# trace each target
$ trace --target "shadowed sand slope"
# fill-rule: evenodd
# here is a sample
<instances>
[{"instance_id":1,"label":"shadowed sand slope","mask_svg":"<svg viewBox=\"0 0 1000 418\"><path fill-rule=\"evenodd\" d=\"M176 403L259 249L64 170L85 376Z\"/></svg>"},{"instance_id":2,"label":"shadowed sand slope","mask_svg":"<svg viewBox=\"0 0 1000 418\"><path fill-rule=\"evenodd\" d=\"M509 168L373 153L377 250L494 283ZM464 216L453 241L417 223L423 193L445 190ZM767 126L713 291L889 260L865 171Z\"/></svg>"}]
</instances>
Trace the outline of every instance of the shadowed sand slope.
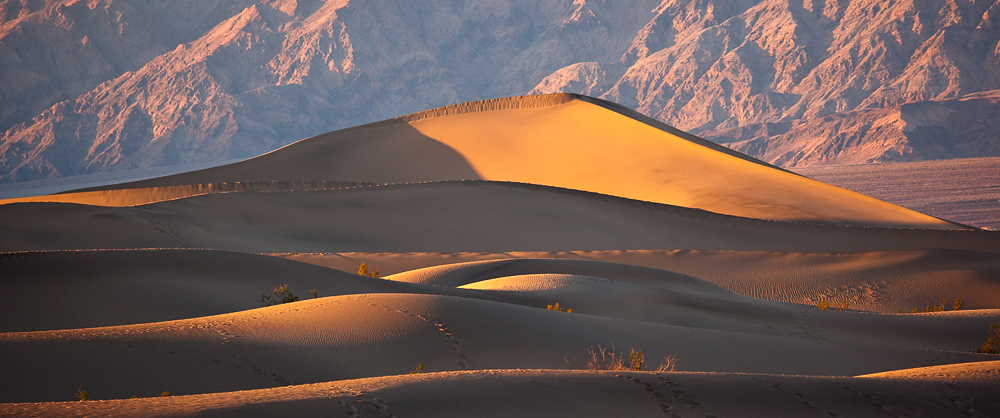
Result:
<instances>
[{"instance_id":1,"label":"shadowed sand slope","mask_svg":"<svg viewBox=\"0 0 1000 418\"><path fill-rule=\"evenodd\" d=\"M255 252L326 252L363 251L367 252L550 251L648 249L692 249L833 252L939 248L1000 252L1000 233L980 230L910 230L809 225L747 219L690 209L541 186L512 183L469 181L369 187L307 192L249 192L206 195L128 208L49 203L21 203L0 206L0 225L6 233L0 251L190 247Z\"/></svg>"},{"instance_id":2,"label":"shadowed sand slope","mask_svg":"<svg viewBox=\"0 0 1000 418\"><path fill-rule=\"evenodd\" d=\"M767 411L767 417L839 416L862 417L889 415L913 417L945 417L994 416L1000 413L998 361L918 369L928 377L912 378L901 376L830 377L751 374L697 373L602 372L555 370L491 370L380 377L247 391L162 398L92 402L0 405L0 413L11 416L54 416L81 415L119 417L213 416L222 417L265 416L334 416L477 417L614 417L711 416L726 417L755 416L752 411Z\"/></svg>"},{"instance_id":3,"label":"shadowed sand slope","mask_svg":"<svg viewBox=\"0 0 1000 418\"><path fill-rule=\"evenodd\" d=\"M102 188L117 189L159 188L154 192L135 190L80 196L63 195L56 198L83 203L123 205L147 203L183 192L177 190L165 191L164 187L192 185L190 194L202 193L193 185L273 180L352 181L387 183L481 179L541 184L761 219L855 225L947 229L963 227L843 189L817 182L759 161L662 124L623 107L586 96L559 94L487 100L435 109L390 120L313 137L250 160L215 168Z\"/></svg>"},{"instance_id":4,"label":"shadowed sand slope","mask_svg":"<svg viewBox=\"0 0 1000 418\"><path fill-rule=\"evenodd\" d=\"M229 314L186 320L102 328L0 334L0 361L5 372L0 400L7 402L72 400L72 389L84 384L95 399L127 398L132 395L149 396L167 390L176 395L252 389L364 377L404 374L423 363L426 371L454 371L466 369L586 368L587 349L598 345L642 349L651 366L670 353L680 358L680 370L801 374L850 375L949 363L989 360L992 356L968 353L968 348L980 342L977 333L999 317L997 311L969 316L903 316L821 311L764 301L738 303L732 298L709 294L697 296L684 286L673 286L675 291L688 292L688 303L674 303L680 314L702 322L703 328L577 313L451 296L404 294L366 294L328 297ZM632 294L637 304L655 309L654 296L636 297L642 290L627 282L617 291ZM739 326L757 321L762 326Z\"/></svg>"},{"instance_id":5,"label":"shadowed sand slope","mask_svg":"<svg viewBox=\"0 0 1000 418\"><path fill-rule=\"evenodd\" d=\"M879 312L910 311L914 308L938 304L941 298L949 298L946 308L950 309L955 298L961 298L965 309L1000 308L1000 255L973 251L941 250L914 250L849 253L813 253L746 251L652 250L616 251L528 252L480 253L307 253L273 254L279 257L341 269L351 269L363 262L376 266L389 275L405 272L397 277L418 277L434 270L449 271L458 267L443 265L480 261L523 258L568 259L603 261L649 267L677 272L703 279L735 293L763 299L812 305L824 299L835 304L848 302L851 308ZM424 269L421 273L409 270Z\"/></svg>"},{"instance_id":6,"label":"shadowed sand slope","mask_svg":"<svg viewBox=\"0 0 1000 418\"><path fill-rule=\"evenodd\" d=\"M273 288L286 284L293 295L303 300L312 298L311 289L321 296L369 293L404 293L469 294L465 291L383 280L318 266L267 256L223 251L150 249L145 250L29 252L0 254L0 285L12 294L35 296L12 298L0 306L0 317L18 319L0 322L0 332L29 331L109 326L191 318L240 311L261 307L261 295L273 295Z\"/></svg>"}]
</instances>

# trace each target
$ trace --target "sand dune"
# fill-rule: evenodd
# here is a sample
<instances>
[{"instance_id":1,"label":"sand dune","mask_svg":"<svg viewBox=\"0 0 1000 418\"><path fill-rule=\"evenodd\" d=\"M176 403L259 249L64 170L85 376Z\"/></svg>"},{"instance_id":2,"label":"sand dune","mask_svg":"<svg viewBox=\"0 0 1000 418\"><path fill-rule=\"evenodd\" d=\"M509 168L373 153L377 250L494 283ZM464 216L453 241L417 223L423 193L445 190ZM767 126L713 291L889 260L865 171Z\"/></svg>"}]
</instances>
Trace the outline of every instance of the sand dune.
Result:
<instances>
[{"instance_id":1,"label":"sand dune","mask_svg":"<svg viewBox=\"0 0 1000 418\"><path fill-rule=\"evenodd\" d=\"M298 262L260 255L209 250L153 249L145 250L30 252L0 254L0 284L10 294L34 296L12 299L0 306L0 317L17 319L0 323L0 332L51 330L133 324L199 317L259 308L261 295L272 295L273 288L286 284L292 294L304 300L313 298L309 291L315 290L319 296L371 293L424 293L448 295L470 292L383 280Z\"/></svg>"},{"instance_id":2,"label":"sand dune","mask_svg":"<svg viewBox=\"0 0 1000 418\"><path fill-rule=\"evenodd\" d=\"M751 416L757 411L767 411L767 417L838 416L865 417L871 416L946 417L993 416L1000 413L996 394L1000 381L994 372L1000 365L994 362L961 365L962 373L937 374L942 368L924 368L932 374L925 378L909 378L887 374L883 377L840 377L706 373L592 372L560 370L490 370L381 377L238 392L114 401L0 405L0 413L11 416L32 416L83 415L117 417L148 416L303 416L337 414L368 417L386 416L427 417L456 416L501 417L549 417L553 416L604 417L610 416L659 417L672 413L678 416Z\"/></svg>"},{"instance_id":3,"label":"sand dune","mask_svg":"<svg viewBox=\"0 0 1000 418\"><path fill-rule=\"evenodd\" d=\"M67 194L43 199L97 204L130 205L158 201L184 193L200 194L198 187L184 191L169 188L175 186L274 180L347 181L390 183L479 179L521 182L561 187L760 219L851 225L943 229L960 229L964 227L791 173L680 131L612 103L580 95L558 94L497 99L445 107L309 138L256 158L224 166L97 189L137 189L125 192L79 195Z\"/></svg>"},{"instance_id":4,"label":"sand dune","mask_svg":"<svg viewBox=\"0 0 1000 418\"><path fill-rule=\"evenodd\" d=\"M1000 252L1000 232L975 230L920 230L842 227L774 222L720 215L704 211L555 188L525 184L472 181L398 185L301 192L254 192L211 194L129 208L122 208L46 203L20 203L0 206L0 225L6 232L0 251L182 247L221 249L249 252L328 252L357 251L372 252L551 251L657 249L757 250L765 251L838 252L937 248Z\"/></svg>"},{"instance_id":5,"label":"sand dune","mask_svg":"<svg viewBox=\"0 0 1000 418\"><path fill-rule=\"evenodd\" d=\"M582 368L589 348L598 344L643 349L651 361L671 353L679 357L681 370L802 374L850 375L937 364L986 360L991 356L960 352L979 341L974 332L999 316L923 318L835 312L811 312L802 317L789 308L787 323L801 328L797 336L763 335L752 330L728 331L625 320L449 296L389 294L370 294L330 297L197 319L103 328L2 334L0 346L6 378L2 384L3 402L71 400L71 388L86 385L96 399L125 398L135 395L148 396L167 389L176 395L251 389L363 377L403 374L423 363L427 371L474 369L543 368ZM859 335L869 340L865 344L837 339L859 323L866 324ZM758 317L754 312L732 312L730 321L747 323ZM57 373L38 373L42 370L61 370Z\"/></svg>"},{"instance_id":6,"label":"sand dune","mask_svg":"<svg viewBox=\"0 0 1000 418\"><path fill-rule=\"evenodd\" d=\"M948 298L947 310L956 298L962 298L965 310L1000 307L1000 256L989 253L949 250L914 250L847 253L802 253L747 251L647 250L620 251L607 251L468 253L300 253L272 254L279 257L341 269L350 269L362 262L371 263L389 275L417 269L467 262L519 258L569 259L603 261L649 267L677 272L703 279L737 294L771 300L812 305L824 299L835 304L847 301L852 309L880 312L910 311L914 308L938 304L941 298Z\"/></svg>"},{"instance_id":7,"label":"sand dune","mask_svg":"<svg viewBox=\"0 0 1000 418\"><path fill-rule=\"evenodd\" d=\"M230 165L120 185L0 203L0 282L12 297L0 310L0 416L214 416L346 414L350 416L759 416L990 416L999 412L997 355L975 353L1000 313L1000 232L966 228L798 176L707 142L610 103L572 94L490 100L441 108L306 139L263 156ZM583 371L598 346L642 350L648 369L672 354L679 373ZM886 314L959 297L966 302L964 310L918 314ZM301 301L260 308L260 296L286 282ZM821 300L851 303L848 311L818 310L812 305ZM362 261L389 276L380 279L353 274ZM69 402L79 387L99 402ZM112 400L156 396L165 390L176 396L156 399Z\"/></svg>"}]
</instances>

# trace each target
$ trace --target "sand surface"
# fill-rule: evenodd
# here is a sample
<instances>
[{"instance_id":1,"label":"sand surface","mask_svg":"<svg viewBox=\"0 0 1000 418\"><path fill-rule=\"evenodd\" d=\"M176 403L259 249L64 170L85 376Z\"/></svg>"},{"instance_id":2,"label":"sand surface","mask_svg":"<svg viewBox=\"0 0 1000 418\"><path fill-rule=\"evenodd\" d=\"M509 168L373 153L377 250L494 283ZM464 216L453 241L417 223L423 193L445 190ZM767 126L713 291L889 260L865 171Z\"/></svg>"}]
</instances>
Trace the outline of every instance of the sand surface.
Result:
<instances>
[{"instance_id":1,"label":"sand surface","mask_svg":"<svg viewBox=\"0 0 1000 418\"><path fill-rule=\"evenodd\" d=\"M864 165L797 167L796 172L817 180L862 193L924 213L965 224L983 228L1000 229L1000 157L986 157L916 162Z\"/></svg>"},{"instance_id":2,"label":"sand surface","mask_svg":"<svg viewBox=\"0 0 1000 418\"><path fill-rule=\"evenodd\" d=\"M480 253L281 253L274 256L350 271L362 262L376 266L386 275L442 265L478 261L524 258L546 258L603 261L649 267L677 272L700 278L738 294L770 300L812 305L824 300L838 305L846 300L851 309L890 313L899 310L909 312L914 308L939 304L941 298L948 298L948 310L957 298L961 298L966 309L982 309L1000 306L1000 258L996 254L968 251L944 250L909 250L848 253L821 253L693 250L617 250L611 251L527 252Z\"/></svg>"},{"instance_id":3,"label":"sand surface","mask_svg":"<svg viewBox=\"0 0 1000 418\"><path fill-rule=\"evenodd\" d=\"M6 232L0 251L75 249L107 249L179 247L221 249L252 252L332 252L355 251L377 252L546 251L661 249L740 250L799 252L847 252L910 249L960 249L1000 253L1000 233L977 230L928 230L871 228L785 223L721 215L705 211L535 185L478 181L464 181L363 187L320 191L284 192L253 192L210 194L133 207L109 207L60 203L17 203L0 206L0 225Z\"/></svg>"},{"instance_id":4,"label":"sand surface","mask_svg":"<svg viewBox=\"0 0 1000 418\"><path fill-rule=\"evenodd\" d=\"M1000 322L1000 232L967 228L808 179L743 156L605 102L570 94L486 101L443 108L315 137L248 161L168 177L0 204L0 280L9 298L0 308L0 416L313 416L385 417L547 416L794 417L803 416L994 416L1000 413L1000 356L973 352L986 340L988 325ZM619 370L589 370L595 349L625 357ZM285 284L299 301L269 306L261 300ZM908 311L935 303L946 297L945 311L913 314ZM643 364L628 368L630 351L643 351ZM357 275L361 262L382 277ZM816 309L823 299L846 311ZM88 391L88 402L73 401L79 389ZM653 370L668 358L674 369ZM953 311L955 297L966 304Z\"/></svg>"},{"instance_id":5,"label":"sand surface","mask_svg":"<svg viewBox=\"0 0 1000 418\"><path fill-rule=\"evenodd\" d=\"M923 369L933 373L929 378L885 377L845 377L704 373L597 372L554 370L489 370L382 377L214 394L106 401L0 405L0 412L12 416L46 415L127 417L136 416L324 416L375 417L395 416L418 417L465 416L495 417L608 416L651 417L669 416L690 417L735 417L756 416L779 417L825 416L876 417L989 417L1000 413L995 393L1000 386L996 371L999 366L995 361L961 366L962 373L936 374L937 368Z\"/></svg>"},{"instance_id":6,"label":"sand surface","mask_svg":"<svg viewBox=\"0 0 1000 418\"><path fill-rule=\"evenodd\" d=\"M204 193L205 184L279 180L396 183L477 179L522 182L560 187L761 219L852 225L951 229L963 227L788 172L646 118L626 108L584 96L559 94L489 100L447 107L313 137L246 161L167 177L95 188L99 190L130 188L126 191L49 197L36 200L127 206Z\"/></svg>"}]
</instances>

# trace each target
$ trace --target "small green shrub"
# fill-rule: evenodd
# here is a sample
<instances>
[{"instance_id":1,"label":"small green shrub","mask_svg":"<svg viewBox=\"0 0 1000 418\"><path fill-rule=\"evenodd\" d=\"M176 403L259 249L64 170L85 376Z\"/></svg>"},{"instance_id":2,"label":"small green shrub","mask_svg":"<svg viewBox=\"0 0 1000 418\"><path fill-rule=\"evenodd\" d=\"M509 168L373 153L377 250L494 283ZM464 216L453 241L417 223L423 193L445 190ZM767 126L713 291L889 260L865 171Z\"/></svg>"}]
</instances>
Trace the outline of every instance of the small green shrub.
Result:
<instances>
[{"instance_id":1,"label":"small green shrub","mask_svg":"<svg viewBox=\"0 0 1000 418\"><path fill-rule=\"evenodd\" d=\"M979 353L994 354L1000 354L1000 324L990 324L987 331L989 338L975 351Z\"/></svg>"},{"instance_id":2,"label":"small green shrub","mask_svg":"<svg viewBox=\"0 0 1000 418\"><path fill-rule=\"evenodd\" d=\"M365 262L359 266L358 273L358 275L366 276L376 278L378 278L380 274L378 270L374 270L374 272L369 272L367 263Z\"/></svg>"},{"instance_id":3,"label":"small green shrub","mask_svg":"<svg viewBox=\"0 0 1000 418\"><path fill-rule=\"evenodd\" d=\"M75 394L75 397L79 398L81 402L83 401L87 401L89 397L89 393L81 388L78 388L78 390Z\"/></svg>"},{"instance_id":4,"label":"small green shrub","mask_svg":"<svg viewBox=\"0 0 1000 418\"><path fill-rule=\"evenodd\" d=\"M262 307L294 302L300 300L299 297L295 296L288 290L288 284L284 284L277 288L274 288L272 294L270 295L265 294L260 297L260 306Z\"/></svg>"},{"instance_id":5,"label":"small green shrub","mask_svg":"<svg viewBox=\"0 0 1000 418\"><path fill-rule=\"evenodd\" d=\"M563 312L571 313L572 309L571 308L565 309L560 307L558 302L553 305L547 305L547 309L549 310L553 310Z\"/></svg>"},{"instance_id":6,"label":"small green shrub","mask_svg":"<svg viewBox=\"0 0 1000 418\"><path fill-rule=\"evenodd\" d=\"M423 373L424 365L419 363L415 370L410 372L411 376L413 374L418 374Z\"/></svg>"}]
</instances>

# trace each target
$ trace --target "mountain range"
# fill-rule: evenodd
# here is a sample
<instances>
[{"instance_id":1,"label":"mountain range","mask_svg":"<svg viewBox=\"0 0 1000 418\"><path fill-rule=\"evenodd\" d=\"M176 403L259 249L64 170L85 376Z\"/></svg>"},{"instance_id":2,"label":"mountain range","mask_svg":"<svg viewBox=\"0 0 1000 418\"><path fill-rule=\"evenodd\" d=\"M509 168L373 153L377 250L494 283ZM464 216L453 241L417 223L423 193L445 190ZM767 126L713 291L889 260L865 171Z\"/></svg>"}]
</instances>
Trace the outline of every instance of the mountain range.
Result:
<instances>
[{"instance_id":1,"label":"mountain range","mask_svg":"<svg viewBox=\"0 0 1000 418\"><path fill-rule=\"evenodd\" d=\"M244 0L222 2L115 0L42 1L18 0L0 4L0 183L115 170L252 157L309 136L439 106L512 95L569 92L599 97L634 109L655 119L783 167L1000 155L1000 128L997 124L1000 82L1000 1L778 0L746 1L677 0L567 1L486 0L397 3L384 1Z\"/></svg>"}]
</instances>

